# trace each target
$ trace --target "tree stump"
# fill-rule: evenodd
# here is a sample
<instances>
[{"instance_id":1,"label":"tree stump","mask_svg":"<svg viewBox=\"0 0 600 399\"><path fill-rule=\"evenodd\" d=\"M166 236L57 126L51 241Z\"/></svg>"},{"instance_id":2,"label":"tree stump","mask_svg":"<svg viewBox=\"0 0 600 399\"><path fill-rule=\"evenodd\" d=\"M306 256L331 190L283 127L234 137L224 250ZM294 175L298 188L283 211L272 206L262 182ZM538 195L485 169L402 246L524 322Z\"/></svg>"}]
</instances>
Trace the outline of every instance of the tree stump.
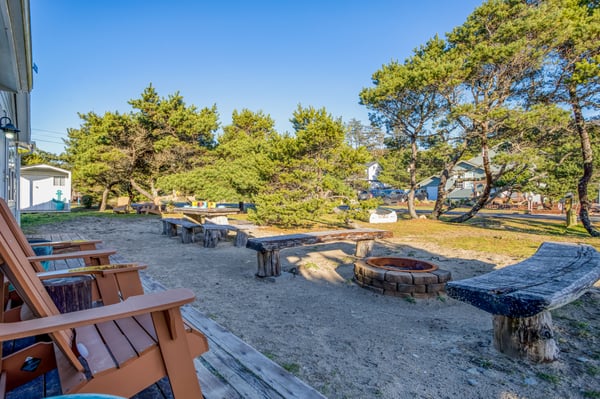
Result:
<instances>
[{"instance_id":1,"label":"tree stump","mask_svg":"<svg viewBox=\"0 0 600 399\"><path fill-rule=\"evenodd\" d=\"M61 313L65 313L92 308L92 276L77 276L75 277L59 278L43 280L43 284L56 305L58 309Z\"/></svg>"},{"instance_id":2,"label":"tree stump","mask_svg":"<svg viewBox=\"0 0 600 399\"><path fill-rule=\"evenodd\" d=\"M257 252L258 270L256 277L262 277L281 276L281 270L280 259L278 250L273 250L271 251L261 251Z\"/></svg>"},{"instance_id":3,"label":"tree stump","mask_svg":"<svg viewBox=\"0 0 600 399\"><path fill-rule=\"evenodd\" d=\"M524 358L536 363L550 362L555 361L558 357L559 350L554 339L551 314L547 310L531 317L517 318L511 318L506 316L494 315L493 319L494 335L494 347L499 351L511 357L518 358Z\"/></svg>"},{"instance_id":4,"label":"tree stump","mask_svg":"<svg viewBox=\"0 0 600 399\"><path fill-rule=\"evenodd\" d=\"M369 256L372 252L374 245L375 241L373 240L359 240L361 241L357 241L356 245L355 256L359 258L364 258Z\"/></svg>"}]
</instances>

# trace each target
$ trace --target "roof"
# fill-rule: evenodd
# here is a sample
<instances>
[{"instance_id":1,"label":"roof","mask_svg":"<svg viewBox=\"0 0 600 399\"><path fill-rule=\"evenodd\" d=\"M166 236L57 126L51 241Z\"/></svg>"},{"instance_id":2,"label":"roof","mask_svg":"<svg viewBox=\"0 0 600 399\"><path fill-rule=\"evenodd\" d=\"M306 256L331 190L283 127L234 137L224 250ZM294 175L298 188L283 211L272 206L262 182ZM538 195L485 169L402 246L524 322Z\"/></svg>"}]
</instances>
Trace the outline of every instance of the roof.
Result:
<instances>
[{"instance_id":1,"label":"roof","mask_svg":"<svg viewBox=\"0 0 600 399\"><path fill-rule=\"evenodd\" d=\"M70 171L49 165L45 164L37 164L39 165L35 165L25 166L21 167L21 175L26 174L32 174L30 173L26 173L29 172L33 172L31 173L40 172L53 172L70 175L71 173Z\"/></svg>"},{"instance_id":2,"label":"roof","mask_svg":"<svg viewBox=\"0 0 600 399\"><path fill-rule=\"evenodd\" d=\"M12 92L16 93L21 92L30 92L33 85L31 38L30 13L29 0L0 0L0 90Z\"/></svg>"},{"instance_id":3,"label":"roof","mask_svg":"<svg viewBox=\"0 0 600 399\"><path fill-rule=\"evenodd\" d=\"M454 190L448 194L447 198L450 199L471 199L473 196L473 190L474 189L471 188L467 189L458 189Z\"/></svg>"}]
</instances>

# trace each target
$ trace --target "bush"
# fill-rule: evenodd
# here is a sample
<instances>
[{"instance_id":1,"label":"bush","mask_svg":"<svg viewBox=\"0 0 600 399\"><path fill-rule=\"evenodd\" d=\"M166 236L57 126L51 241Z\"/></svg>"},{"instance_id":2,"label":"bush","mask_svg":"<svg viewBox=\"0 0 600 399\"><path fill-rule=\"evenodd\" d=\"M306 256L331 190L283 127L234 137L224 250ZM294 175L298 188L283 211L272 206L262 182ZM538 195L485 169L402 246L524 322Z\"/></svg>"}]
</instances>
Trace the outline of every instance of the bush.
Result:
<instances>
[{"instance_id":1,"label":"bush","mask_svg":"<svg viewBox=\"0 0 600 399\"><path fill-rule=\"evenodd\" d=\"M93 203L93 197L89 195L83 195L81 198L81 204L84 208L89 209L92 207Z\"/></svg>"}]
</instances>

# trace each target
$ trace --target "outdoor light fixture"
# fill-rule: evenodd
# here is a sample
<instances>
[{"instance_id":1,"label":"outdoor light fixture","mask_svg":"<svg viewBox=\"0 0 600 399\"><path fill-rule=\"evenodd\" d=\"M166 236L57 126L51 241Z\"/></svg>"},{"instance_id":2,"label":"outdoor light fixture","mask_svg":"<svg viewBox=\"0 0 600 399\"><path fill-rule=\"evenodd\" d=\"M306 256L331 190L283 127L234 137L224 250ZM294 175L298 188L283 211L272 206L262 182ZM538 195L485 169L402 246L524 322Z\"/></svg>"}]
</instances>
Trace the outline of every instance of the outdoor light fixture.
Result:
<instances>
[{"instance_id":1,"label":"outdoor light fixture","mask_svg":"<svg viewBox=\"0 0 600 399\"><path fill-rule=\"evenodd\" d=\"M0 118L0 129L4 131L5 133L6 138L11 140L16 138L17 134L21 131L13 125L11 118L4 116Z\"/></svg>"}]
</instances>

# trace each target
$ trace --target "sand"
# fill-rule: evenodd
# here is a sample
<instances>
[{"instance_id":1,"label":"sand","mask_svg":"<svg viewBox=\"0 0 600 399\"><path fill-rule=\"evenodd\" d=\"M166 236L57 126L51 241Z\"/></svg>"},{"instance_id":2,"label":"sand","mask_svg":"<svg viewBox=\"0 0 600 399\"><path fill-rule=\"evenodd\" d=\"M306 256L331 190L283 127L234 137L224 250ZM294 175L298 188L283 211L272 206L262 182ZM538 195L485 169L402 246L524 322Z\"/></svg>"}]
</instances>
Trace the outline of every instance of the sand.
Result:
<instances>
[{"instance_id":1,"label":"sand","mask_svg":"<svg viewBox=\"0 0 600 399\"><path fill-rule=\"evenodd\" d=\"M536 365L509 358L497 352L492 345L492 319L490 315L471 306L444 296L438 298L409 300L381 295L360 287L353 282L354 243L334 243L310 247L292 248L281 252L283 272L279 278L256 279L256 253L249 249L233 247L232 239L219 242L217 248L203 248L201 244L183 244L177 239L161 235L161 224L157 217L141 215L124 218L89 217L36 228L37 233L69 232L103 240L106 246L117 249L126 259L148 264L147 274L168 287L188 287L195 291L197 299L194 305L205 314L330 398L499 398L600 398L600 291L596 288L574 302L553 312L557 340L561 351L559 360L551 364ZM468 278L519 261L513 258L472 251L456 251L417 241L395 237L377 242L373 255L410 256L436 263L440 268L451 271L454 279ZM257 229L255 236L270 235L269 230Z\"/></svg>"}]
</instances>

